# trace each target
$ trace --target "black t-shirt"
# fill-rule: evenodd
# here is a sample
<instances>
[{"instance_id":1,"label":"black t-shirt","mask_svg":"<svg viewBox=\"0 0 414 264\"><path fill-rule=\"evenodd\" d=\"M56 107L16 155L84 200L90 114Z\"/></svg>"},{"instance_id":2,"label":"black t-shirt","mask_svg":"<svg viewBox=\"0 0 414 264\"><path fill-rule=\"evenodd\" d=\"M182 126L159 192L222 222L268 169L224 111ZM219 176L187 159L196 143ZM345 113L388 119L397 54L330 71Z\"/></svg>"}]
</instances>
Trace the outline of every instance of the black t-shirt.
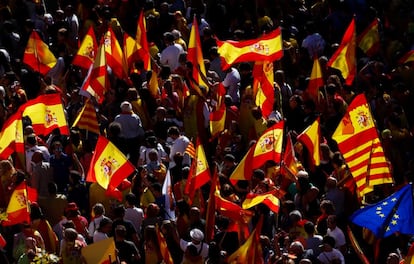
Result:
<instances>
[{"instance_id":1,"label":"black t-shirt","mask_svg":"<svg viewBox=\"0 0 414 264\"><path fill-rule=\"evenodd\" d=\"M135 263L139 263L137 262L134 256L139 255L138 250L133 242L125 240L123 241L116 241L115 244L116 248L118 251L118 256L120 260L120 261L124 261L129 264Z\"/></svg>"},{"instance_id":2,"label":"black t-shirt","mask_svg":"<svg viewBox=\"0 0 414 264\"><path fill-rule=\"evenodd\" d=\"M137 232L131 221L127 220L119 219L115 220L114 219L112 226L112 232L111 236L114 236L115 232L115 228L119 225L121 225L125 226L126 230L126 235L125 239L131 241L133 241L133 235L137 233Z\"/></svg>"}]
</instances>

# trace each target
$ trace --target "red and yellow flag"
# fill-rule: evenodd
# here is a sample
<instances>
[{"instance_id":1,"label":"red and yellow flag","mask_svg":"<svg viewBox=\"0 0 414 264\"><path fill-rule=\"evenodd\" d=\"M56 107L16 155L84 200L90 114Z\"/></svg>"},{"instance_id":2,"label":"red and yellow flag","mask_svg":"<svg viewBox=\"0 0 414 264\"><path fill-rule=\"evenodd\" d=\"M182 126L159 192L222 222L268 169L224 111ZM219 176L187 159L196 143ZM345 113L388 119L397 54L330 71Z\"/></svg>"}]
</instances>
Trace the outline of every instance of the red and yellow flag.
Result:
<instances>
[{"instance_id":1,"label":"red and yellow flag","mask_svg":"<svg viewBox=\"0 0 414 264\"><path fill-rule=\"evenodd\" d=\"M262 36L259 38L250 40L242 41L223 41L217 40L218 50L222 60L222 69L228 69L232 65L236 63L242 62L255 61L268 61L272 62L281 59L283 56L283 50L281 32L280 27L270 33Z\"/></svg>"},{"instance_id":2,"label":"red and yellow flag","mask_svg":"<svg viewBox=\"0 0 414 264\"><path fill-rule=\"evenodd\" d=\"M208 92L208 86L204 80L206 77L206 73L205 66L203 58L201 43L200 38L196 16L194 18L191 29L189 41L188 48L187 60L191 62L193 66L192 72L192 76L194 80L198 86L204 86Z\"/></svg>"},{"instance_id":3,"label":"red and yellow flag","mask_svg":"<svg viewBox=\"0 0 414 264\"><path fill-rule=\"evenodd\" d=\"M256 226L255 230L251 233L249 237L241 247L231 255L229 257L227 260L227 263L234 264L242 264L251 263L260 264L264 263L263 255L260 240L260 236L263 223L263 216L261 216L259 221Z\"/></svg>"},{"instance_id":4,"label":"red and yellow flag","mask_svg":"<svg viewBox=\"0 0 414 264\"><path fill-rule=\"evenodd\" d=\"M196 148L196 155L192 162L190 170L189 175L185 188L184 193L188 195L191 201L190 202L194 199L195 191L211 180L209 168L204 150L204 148L197 137Z\"/></svg>"},{"instance_id":5,"label":"red and yellow flag","mask_svg":"<svg viewBox=\"0 0 414 264\"><path fill-rule=\"evenodd\" d=\"M185 153L187 153L193 160L196 156L196 150L194 144L193 145L192 141L190 141L187 146L184 152Z\"/></svg>"},{"instance_id":6,"label":"red and yellow flag","mask_svg":"<svg viewBox=\"0 0 414 264\"><path fill-rule=\"evenodd\" d=\"M96 37L92 26L90 26L87 33L84 37L80 46L77 53L73 59L72 64L82 68L85 69L89 69L90 67L93 63L97 52L98 46L96 39Z\"/></svg>"},{"instance_id":7,"label":"red and yellow flag","mask_svg":"<svg viewBox=\"0 0 414 264\"><path fill-rule=\"evenodd\" d=\"M373 190L373 186L376 185L393 182L389 167L384 154L382 146L377 133L376 126L364 93L356 96L348 107L348 111L342 119L335 131L332 137L338 144L338 147L342 154L352 174L357 186L357 192L361 197Z\"/></svg>"},{"instance_id":8,"label":"red and yellow flag","mask_svg":"<svg viewBox=\"0 0 414 264\"><path fill-rule=\"evenodd\" d=\"M108 72L107 71L105 51L105 45L100 45L94 62L83 85L82 86L82 90L87 92L91 96L95 97L96 101L101 104L103 102L105 93L109 88Z\"/></svg>"},{"instance_id":9,"label":"red and yellow flag","mask_svg":"<svg viewBox=\"0 0 414 264\"><path fill-rule=\"evenodd\" d=\"M307 90L307 91L309 95L314 101L315 102L319 102L319 88L323 86L324 85L324 81L321 68L318 57L315 57L308 85Z\"/></svg>"},{"instance_id":10,"label":"red and yellow flag","mask_svg":"<svg viewBox=\"0 0 414 264\"><path fill-rule=\"evenodd\" d=\"M275 196L274 192L270 192L258 194L250 192L246 196L245 200L243 201L242 208L244 209L248 209L262 203L269 207L269 209L275 213L279 213L280 203L279 199Z\"/></svg>"},{"instance_id":11,"label":"red and yellow flag","mask_svg":"<svg viewBox=\"0 0 414 264\"><path fill-rule=\"evenodd\" d=\"M163 259L163 263L168 264L174 264L173 259L167 245L166 239L165 238L161 231L160 231L158 226L156 226L156 230L157 238L161 253Z\"/></svg>"},{"instance_id":12,"label":"red and yellow flag","mask_svg":"<svg viewBox=\"0 0 414 264\"><path fill-rule=\"evenodd\" d=\"M26 182L24 181L18 185L13 192L8 205L6 212L5 219L2 215L2 226L9 226L25 222L30 223L30 216L29 205L27 195Z\"/></svg>"},{"instance_id":13,"label":"red and yellow flag","mask_svg":"<svg viewBox=\"0 0 414 264\"><path fill-rule=\"evenodd\" d=\"M127 68L125 64L124 55L120 45L111 27L110 26L104 36L104 40L106 59L108 65L112 70L115 76L116 76L120 79L128 79Z\"/></svg>"},{"instance_id":14,"label":"red and yellow flag","mask_svg":"<svg viewBox=\"0 0 414 264\"><path fill-rule=\"evenodd\" d=\"M259 168L268 160L272 160L276 162L276 163L280 163L283 143L284 125L284 121L281 121L266 130L263 134L258 140L254 148L252 161L254 165L253 164L253 169Z\"/></svg>"},{"instance_id":15,"label":"red and yellow flag","mask_svg":"<svg viewBox=\"0 0 414 264\"><path fill-rule=\"evenodd\" d=\"M206 213L206 214L205 237L207 242L213 241L215 228L215 220L216 206L216 202L215 193L218 192L219 187L218 184L218 175L217 166L214 171L214 174L212 180L211 179L210 192Z\"/></svg>"},{"instance_id":16,"label":"red and yellow flag","mask_svg":"<svg viewBox=\"0 0 414 264\"><path fill-rule=\"evenodd\" d=\"M344 35L341 44L332 56L328 62L327 66L340 70L344 79L347 85L351 85L356 75L356 42L355 19L353 18Z\"/></svg>"},{"instance_id":17,"label":"red and yellow flag","mask_svg":"<svg viewBox=\"0 0 414 264\"><path fill-rule=\"evenodd\" d=\"M297 140L303 144L307 149L308 150L312 165L319 166L320 164L320 118L318 117L311 125L304 130L301 134L297 136Z\"/></svg>"},{"instance_id":18,"label":"red and yellow flag","mask_svg":"<svg viewBox=\"0 0 414 264\"><path fill-rule=\"evenodd\" d=\"M253 74L254 79L253 83L253 87L255 96L255 100L256 106L260 107L263 116L268 117L273 110L274 96L274 81L273 62L265 61L263 62L256 62L254 67Z\"/></svg>"},{"instance_id":19,"label":"red and yellow flag","mask_svg":"<svg viewBox=\"0 0 414 264\"><path fill-rule=\"evenodd\" d=\"M414 264L414 243L412 243L405 258L403 263L406 264Z\"/></svg>"},{"instance_id":20,"label":"red and yellow flag","mask_svg":"<svg viewBox=\"0 0 414 264\"><path fill-rule=\"evenodd\" d=\"M225 128L226 114L226 108L225 104L221 104L221 106L215 111L210 113L210 125L211 137L214 138L218 136Z\"/></svg>"},{"instance_id":21,"label":"red and yellow flag","mask_svg":"<svg viewBox=\"0 0 414 264\"><path fill-rule=\"evenodd\" d=\"M408 51L401 59L400 57L399 63L401 64L405 64L411 62L413 62L414 60L414 50L412 50Z\"/></svg>"},{"instance_id":22,"label":"red and yellow flag","mask_svg":"<svg viewBox=\"0 0 414 264\"><path fill-rule=\"evenodd\" d=\"M160 94L159 90L158 75L156 71L154 70L152 70L151 73L151 77L148 83L147 87L150 93L153 98L159 98Z\"/></svg>"},{"instance_id":23,"label":"red and yellow flag","mask_svg":"<svg viewBox=\"0 0 414 264\"><path fill-rule=\"evenodd\" d=\"M230 176L230 179L233 184L239 180L250 180L252 175L253 167L253 156L256 145L256 144L252 146L251 146L248 151L242 159L238 164L237 166Z\"/></svg>"},{"instance_id":24,"label":"red and yellow flag","mask_svg":"<svg viewBox=\"0 0 414 264\"><path fill-rule=\"evenodd\" d=\"M73 127L77 127L81 129L84 129L96 134L100 134L100 130L95 108L93 104L89 98L85 103L84 107L82 108L72 126Z\"/></svg>"},{"instance_id":25,"label":"red and yellow flag","mask_svg":"<svg viewBox=\"0 0 414 264\"><path fill-rule=\"evenodd\" d=\"M121 182L135 171L135 167L131 163L119 149L104 136L99 136L92 159L90 168L87 175L87 182L96 182L105 189L107 190L107 194L120 195L121 193L115 191ZM115 198L121 198L123 197L116 196Z\"/></svg>"},{"instance_id":26,"label":"red and yellow flag","mask_svg":"<svg viewBox=\"0 0 414 264\"><path fill-rule=\"evenodd\" d=\"M2 130L0 133L0 160L8 159L9 156L15 152L24 153L24 145L23 130L23 126L21 118L21 112L18 111L8 118L8 119L3 126Z\"/></svg>"},{"instance_id":27,"label":"red and yellow flag","mask_svg":"<svg viewBox=\"0 0 414 264\"><path fill-rule=\"evenodd\" d=\"M37 98L30 100L20 107L18 111L21 111L23 117L27 115L31 119L33 128L37 134L42 135L47 135L51 133L54 129L58 128L63 135L69 135L69 131L67 121L66 119L60 94L45 94L37 97Z\"/></svg>"},{"instance_id":28,"label":"red and yellow flag","mask_svg":"<svg viewBox=\"0 0 414 264\"><path fill-rule=\"evenodd\" d=\"M149 46L146 33L147 32L146 27L146 23L144 13L144 11L142 10L139 17L137 24L136 41L138 48L139 57L143 60L144 64L144 69L148 71L151 69L151 56L149 50Z\"/></svg>"},{"instance_id":29,"label":"red and yellow flag","mask_svg":"<svg viewBox=\"0 0 414 264\"><path fill-rule=\"evenodd\" d=\"M133 63L139 59L138 48L140 48L135 39L133 38L125 32L124 31L123 40L123 51L125 60L128 67L128 72L130 72L133 67Z\"/></svg>"},{"instance_id":30,"label":"red and yellow flag","mask_svg":"<svg viewBox=\"0 0 414 264\"><path fill-rule=\"evenodd\" d=\"M281 172L282 175L286 176L292 181L296 181L295 177L299 171L299 168L300 164L295 155L295 153L290 133L288 133L286 140L286 144L282 159Z\"/></svg>"},{"instance_id":31,"label":"red and yellow flag","mask_svg":"<svg viewBox=\"0 0 414 264\"><path fill-rule=\"evenodd\" d=\"M46 75L55 65L57 61L54 55L49 49L48 45L42 40L36 31L32 31L27 44L24 54L23 58L23 62L29 66L35 71L39 72L43 75Z\"/></svg>"},{"instance_id":32,"label":"red and yellow flag","mask_svg":"<svg viewBox=\"0 0 414 264\"><path fill-rule=\"evenodd\" d=\"M380 40L378 27L379 25L378 20L376 17L373 22L358 36L357 40L358 46L367 56L371 57L379 52L380 46Z\"/></svg>"}]
</instances>

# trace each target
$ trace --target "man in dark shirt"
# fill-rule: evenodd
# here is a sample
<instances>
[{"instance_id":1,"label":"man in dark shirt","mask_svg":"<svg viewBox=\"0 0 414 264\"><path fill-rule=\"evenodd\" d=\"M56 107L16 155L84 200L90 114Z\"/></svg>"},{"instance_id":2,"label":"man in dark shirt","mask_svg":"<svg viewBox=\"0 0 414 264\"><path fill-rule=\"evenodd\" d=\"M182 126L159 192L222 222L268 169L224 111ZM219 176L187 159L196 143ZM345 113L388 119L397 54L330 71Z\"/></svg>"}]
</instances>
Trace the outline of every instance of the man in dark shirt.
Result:
<instances>
[{"instance_id":1,"label":"man in dark shirt","mask_svg":"<svg viewBox=\"0 0 414 264\"><path fill-rule=\"evenodd\" d=\"M124 205L120 205L113 210L114 216L114 220L112 226L112 234L115 234L116 227L119 225L123 225L124 226L126 230L126 234L125 238L130 241L134 243L136 247L139 247L139 238L136 230L131 221L127 220L124 219L125 211Z\"/></svg>"},{"instance_id":2,"label":"man in dark shirt","mask_svg":"<svg viewBox=\"0 0 414 264\"><path fill-rule=\"evenodd\" d=\"M116 248L118 251L118 256L120 261L128 264L139 263L139 261L141 257L139 253L137 248L133 242L126 240L127 230L125 226L123 225L117 225L115 228L115 244Z\"/></svg>"}]
</instances>

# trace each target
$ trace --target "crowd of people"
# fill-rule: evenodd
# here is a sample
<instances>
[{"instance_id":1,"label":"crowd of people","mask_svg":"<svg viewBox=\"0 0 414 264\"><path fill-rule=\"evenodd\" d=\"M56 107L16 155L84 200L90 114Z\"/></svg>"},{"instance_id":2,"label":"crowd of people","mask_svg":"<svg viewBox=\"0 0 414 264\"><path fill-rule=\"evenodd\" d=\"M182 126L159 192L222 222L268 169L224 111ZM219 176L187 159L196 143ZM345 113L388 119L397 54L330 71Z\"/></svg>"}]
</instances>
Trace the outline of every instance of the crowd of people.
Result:
<instances>
[{"instance_id":1,"label":"crowd of people","mask_svg":"<svg viewBox=\"0 0 414 264\"><path fill-rule=\"evenodd\" d=\"M118 263L163 263L163 255L157 235L158 227L164 235L174 263L224 263L247 239L246 234L234 227L234 220L216 212L213 240L206 237L206 210L212 183L205 184L192 198L184 191L193 159L186 150L190 143L196 144L197 137L204 148L211 173L218 171L220 196L240 206L249 193L262 193L281 188L285 194L280 199L280 211L275 213L262 203L250 209L252 215L246 229L251 232L262 217L264 226L259 231L264 263L360 263L345 232L348 225L352 228L368 259L373 263L399 263L407 253L412 237L397 233L380 241L376 240L367 231L350 223L347 218L363 204L377 202L414 179L413 144L414 107L409 104L413 102L414 69L411 64L400 64L399 58L414 47L414 7L412 1L326 0L267 1L231 0L171 0L164 2L156 0L98 0L94 1L78 0L5 0L0 2L0 127L22 104L42 94L60 93L71 135L63 135L57 130L49 135L38 135L31 125L30 117L23 117L25 152L25 163L19 167L16 154L0 162L0 208L5 210L15 187L24 180L38 192L38 201L30 204L30 222L0 229L7 243L1 247L1 263L30 263L40 254L55 254L63 264L84 263L81 248L110 237L115 239ZM123 152L136 169L134 175L125 175L125 179L118 187L124 196L122 201L107 196L105 190L97 183L85 182L91 163L98 135L72 125L87 99L80 92L87 72L71 63L86 32L92 26L98 41L110 26L121 44L124 32L135 37L140 10L144 12L153 71L158 74L159 90L155 97L148 89L151 76L140 59L135 61L129 71L128 81L110 74L110 85L102 104L95 103L101 133ZM377 186L362 202L355 192L355 183L332 135L355 95L364 93L369 103L392 175L394 183ZM242 62L223 71L216 40L243 40L256 38L279 27L282 33L284 58L274 62L274 111L266 117L255 103L253 88L253 62ZM281 169L282 165L270 160L244 178L252 180L231 181L229 177L250 148L267 128L281 121L285 122L285 137L291 134L296 157L301 165L296 176ZM370 58L357 48L357 75L352 85L346 85L340 71L325 66L354 16L358 35L375 19L379 20L380 50ZM35 30L57 58L57 64L45 77L21 62L30 34ZM197 19L206 71L205 86L196 84L192 76L193 66L186 57L193 18ZM295 137L320 117L322 139L320 166L310 163L308 150ZM225 129L213 139L210 129L210 113L217 109L219 102L217 91L222 83L226 92L223 101L226 107ZM325 85L320 89L319 100L313 100L306 91L314 57L319 58ZM162 187L168 171L171 176L175 200L168 209Z\"/></svg>"}]
</instances>

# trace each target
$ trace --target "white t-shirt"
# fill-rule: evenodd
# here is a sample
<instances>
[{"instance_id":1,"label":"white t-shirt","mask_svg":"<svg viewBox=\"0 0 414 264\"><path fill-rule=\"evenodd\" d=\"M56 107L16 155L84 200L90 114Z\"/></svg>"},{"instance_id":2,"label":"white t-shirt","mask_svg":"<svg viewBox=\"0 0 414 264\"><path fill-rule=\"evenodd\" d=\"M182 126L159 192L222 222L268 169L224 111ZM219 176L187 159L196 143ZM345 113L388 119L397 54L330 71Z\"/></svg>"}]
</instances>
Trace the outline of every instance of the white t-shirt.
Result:
<instances>
[{"instance_id":1,"label":"white t-shirt","mask_svg":"<svg viewBox=\"0 0 414 264\"><path fill-rule=\"evenodd\" d=\"M336 227L336 228L332 230L329 228L328 227L327 234L335 239L335 248L339 248L346 244L346 240L343 232L340 228Z\"/></svg>"},{"instance_id":2,"label":"white t-shirt","mask_svg":"<svg viewBox=\"0 0 414 264\"><path fill-rule=\"evenodd\" d=\"M345 262L343 254L338 250L333 248L332 251L328 252L324 251L320 254L317 257L320 262L324 264L330 264L332 260L337 259L341 260L341 264L345 264Z\"/></svg>"},{"instance_id":3,"label":"white t-shirt","mask_svg":"<svg viewBox=\"0 0 414 264\"><path fill-rule=\"evenodd\" d=\"M197 244L195 244L191 242L186 241L182 239L180 239L180 247L183 252L185 252L188 246L193 245L196 247L198 253L199 251L200 253L199 255L204 259L208 257L208 254L209 248L208 244L204 242ZM200 250L200 248L201 249L201 253ZM202 247L202 250L201 248Z\"/></svg>"},{"instance_id":4,"label":"white t-shirt","mask_svg":"<svg viewBox=\"0 0 414 264\"><path fill-rule=\"evenodd\" d=\"M174 167L176 165L174 161L174 155L178 152L180 152L184 156L183 160L183 164L191 165L190 164L189 156L188 155L184 155L184 153L190 141L186 136L181 135L171 143L170 154L170 160L169 167L170 169Z\"/></svg>"},{"instance_id":5,"label":"white t-shirt","mask_svg":"<svg viewBox=\"0 0 414 264\"><path fill-rule=\"evenodd\" d=\"M184 50L180 44L178 44L174 43L174 44L168 46L161 52L160 57L160 61L162 65L169 66L172 72L176 70L179 66L179 57L183 52L184 54Z\"/></svg>"},{"instance_id":6,"label":"white t-shirt","mask_svg":"<svg viewBox=\"0 0 414 264\"><path fill-rule=\"evenodd\" d=\"M124 219L127 220L131 221L136 230L139 235L141 231L142 222L144 218L144 213L142 209L137 207L132 207L134 208L126 208L125 213Z\"/></svg>"}]
</instances>

